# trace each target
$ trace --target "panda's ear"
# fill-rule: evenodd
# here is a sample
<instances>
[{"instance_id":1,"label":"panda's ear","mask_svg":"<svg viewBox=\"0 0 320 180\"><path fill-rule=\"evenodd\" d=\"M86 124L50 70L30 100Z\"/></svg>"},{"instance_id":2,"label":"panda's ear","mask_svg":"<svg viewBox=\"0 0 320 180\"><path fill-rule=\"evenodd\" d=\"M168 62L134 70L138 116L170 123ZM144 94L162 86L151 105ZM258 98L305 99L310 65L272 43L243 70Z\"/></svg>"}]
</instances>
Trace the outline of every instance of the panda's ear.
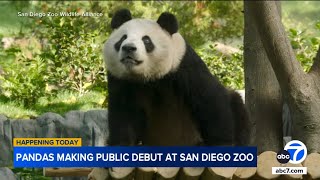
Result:
<instances>
[{"instance_id":1,"label":"panda's ear","mask_svg":"<svg viewBox=\"0 0 320 180\"><path fill-rule=\"evenodd\" d=\"M171 34L171 35L177 32L178 30L178 22L176 18L173 14L166 12L165 12L161 14L157 21L157 22L160 26Z\"/></svg>"},{"instance_id":2,"label":"panda's ear","mask_svg":"<svg viewBox=\"0 0 320 180\"><path fill-rule=\"evenodd\" d=\"M124 23L132 19L130 11L127 9L121 9L119 10L114 14L112 19L111 22L111 28L114 29L118 28L119 27Z\"/></svg>"}]
</instances>

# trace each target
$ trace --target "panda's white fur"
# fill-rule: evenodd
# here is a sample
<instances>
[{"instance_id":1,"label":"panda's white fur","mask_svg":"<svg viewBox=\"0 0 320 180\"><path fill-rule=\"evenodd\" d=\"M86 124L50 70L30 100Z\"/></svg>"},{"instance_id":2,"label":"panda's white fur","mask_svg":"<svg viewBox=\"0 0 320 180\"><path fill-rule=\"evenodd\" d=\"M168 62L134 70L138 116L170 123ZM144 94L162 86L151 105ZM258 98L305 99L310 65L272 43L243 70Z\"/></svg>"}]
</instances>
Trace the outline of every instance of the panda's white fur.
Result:
<instances>
[{"instance_id":1,"label":"panda's white fur","mask_svg":"<svg viewBox=\"0 0 320 180\"><path fill-rule=\"evenodd\" d=\"M134 78L146 81L160 78L172 71L176 70L185 54L186 46L184 39L178 32L171 35L166 31L161 28L157 22L151 20L141 19L132 19L121 26L112 33L109 38L104 47L104 57L107 69L112 75L121 79ZM137 48L134 54L134 58L143 62L140 64L129 68L119 61L125 56L121 48L117 52L114 47L115 43L119 41L123 35L127 35L127 39L122 42L121 47L126 44L133 43ZM150 53L146 52L145 46L141 38L146 35L149 36L156 48Z\"/></svg>"}]
</instances>

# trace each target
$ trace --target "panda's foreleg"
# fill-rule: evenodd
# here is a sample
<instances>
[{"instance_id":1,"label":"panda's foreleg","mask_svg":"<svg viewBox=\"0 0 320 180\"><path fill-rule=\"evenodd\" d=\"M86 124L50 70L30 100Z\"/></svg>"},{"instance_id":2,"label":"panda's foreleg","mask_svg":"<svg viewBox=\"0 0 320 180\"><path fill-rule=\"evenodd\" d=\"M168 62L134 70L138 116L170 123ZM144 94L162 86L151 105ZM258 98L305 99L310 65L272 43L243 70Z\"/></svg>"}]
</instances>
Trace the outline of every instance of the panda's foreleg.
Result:
<instances>
[{"instance_id":1,"label":"panda's foreleg","mask_svg":"<svg viewBox=\"0 0 320 180\"><path fill-rule=\"evenodd\" d=\"M140 136L139 128L141 125L137 117L137 112L130 106L130 102L122 107L117 98L111 97L112 101L109 101L109 112L108 116L109 120L109 137L106 143L110 146L126 146L137 145L138 140ZM88 177L88 180L105 180L109 179L110 174L123 173L122 171L124 170L128 171L127 168L94 168ZM110 95L113 96L113 94Z\"/></svg>"},{"instance_id":2,"label":"panda's foreleg","mask_svg":"<svg viewBox=\"0 0 320 180\"><path fill-rule=\"evenodd\" d=\"M108 100L108 122L109 136L107 140L107 144L111 146L124 146L137 145L139 140L141 139L144 126L144 113L139 108L136 104L136 102L132 95L134 91L127 84L120 80L115 79L109 75L108 78L108 89L109 93ZM109 178L110 174L119 172L119 168L116 168L116 172L114 168L94 168L87 178L90 180L105 180ZM129 168L122 168L127 172Z\"/></svg>"},{"instance_id":3,"label":"panda's foreleg","mask_svg":"<svg viewBox=\"0 0 320 180\"><path fill-rule=\"evenodd\" d=\"M141 140L144 124L144 115L142 110L138 108L137 101L135 98L135 90L134 86L126 81L118 79L109 74L108 75L108 93L109 91L108 100L108 121L109 137L106 144L115 146L124 145L124 146L131 145L137 145L138 141Z\"/></svg>"},{"instance_id":4,"label":"panda's foreleg","mask_svg":"<svg viewBox=\"0 0 320 180\"><path fill-rule=\"evenodd\" d=\"M191 107L193 115L202 137L205 145L234 145L234 122L233 113L230 105L228 91L225 87L222 86L216 78L212 76L208 70L204 70L204 68L197 68L195 65L192 70L188 71L184 79L184 86L185 98Z\"/></svg>"},{"instance_id":5,"label":"panda's foreleg","mask_svg":"<svg viewBox=\"0 0 320 180\"><path fill-rule=\"evenodd\" d=\"M216 93L207 89L202 92L199 96L194 98L195 101L197 101L197 107L193 107L197 110L195 111L196 118L203 140L206 145L234 145L234 124L233 115L230 107L228 97L222 92L217 92L222 94L220 95L213 95L210 93Z\"/></svg>"},{"instance_id":6,"label":"panda's foreleg","mask_svg":"<svg viewBox=\"0 0 320 180\"><path fill-rule=\"evenodd\" d=\"M112 146L116 145L117 146L121 145L126 146L137 145L139 141L141 141L142 137L142 133L144 128L144 115L142 111L138 109L138 108L131 99L127 99L126 103L122 104L120 99L118 99L119 94L114 97L111 97L115 95L111 94L109 105L109 113L108 117L109 121L109 136L107 144Z\"/></svg>"},{"instance_id":7,"label":"panda's foreleg","mask_svg":"<svg viewBox=\"0 0 320 180\"><path fill-rule=\"evenodd\" d=\"M235 136L234 141L235 139L235 145L241 146L245 146L250 145L250 137L251 129L248 128L252 127L252 125L249 118L247 109L246 108L242 98L240 94L234 91L230 91L230 102L232 110L234 115L235 127Z\"/></svg>"},{"instance_id":8,"label":"panda's foreleg","mask_svg":"<svg viewBox=\"0 0 320 180\"><path fill-rule=\"evenodd\" d=\"M130 113L128 111L127 113L125 109L117 109L114 107L110 107L109 110L109 117L108 115L109 123L109 137L107 141L107 144L111 146L127 146L134 145L137 140L137 133L132 122L130 121L132 117L130 117ZM111 106L113 105L112 103Z\"/></svg>"}]
</instances>

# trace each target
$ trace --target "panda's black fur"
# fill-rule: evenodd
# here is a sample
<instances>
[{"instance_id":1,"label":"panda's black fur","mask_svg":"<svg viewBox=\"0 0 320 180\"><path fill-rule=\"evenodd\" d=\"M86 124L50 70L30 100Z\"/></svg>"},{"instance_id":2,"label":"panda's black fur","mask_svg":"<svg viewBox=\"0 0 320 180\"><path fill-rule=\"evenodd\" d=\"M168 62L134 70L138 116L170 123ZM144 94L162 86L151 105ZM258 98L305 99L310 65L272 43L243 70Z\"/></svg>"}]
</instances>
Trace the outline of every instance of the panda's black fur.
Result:
<instances>
[{"instance_id":1,"label":"panda's black fur","mask_svg":"<svg viewBox=\"0 0 320 180\"><path fill-rule=\"evenodd\" d=\"M148 81L142 81L119 78L108 71L108 90L109 94L108 99L109 115L108 113L110 135L108 141L108 145L137 145L140 141L144 145L161 145L165 146L184 145L241 145L240 138L235 137L240 129L240 125L246 122L248 119L246 111L240 95L235 92L224 87L210 72L203 61L195 52L191 46L186 43L186 51L177 69L163 76L162 78ZM158 20L159 25L170 34L174 34L178 29L178 24L174 16L169 13L163 13ZM126 10L120 10L114 16L111 24L113 29L118 28L123 24L131 19L130 11Z\"/></svg>"}]
</instances>

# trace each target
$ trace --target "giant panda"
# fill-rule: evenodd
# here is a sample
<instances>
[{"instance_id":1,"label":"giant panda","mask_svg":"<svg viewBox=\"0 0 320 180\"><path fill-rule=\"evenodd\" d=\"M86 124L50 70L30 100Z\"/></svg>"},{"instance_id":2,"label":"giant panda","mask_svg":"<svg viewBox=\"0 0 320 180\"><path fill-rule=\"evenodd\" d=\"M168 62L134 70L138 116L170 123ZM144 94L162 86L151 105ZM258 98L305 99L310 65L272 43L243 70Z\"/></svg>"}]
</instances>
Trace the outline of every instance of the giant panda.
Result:
<instances>
[{"instance_id":1,"label":"giant panda","mask_svg":"<svg viewBox=\"0 0 320 180\"><path fill-rule=\"evenodd\" d=\"M186 41L178 32L178 23L176 18L173 14L165 12L160 15L157 21L145 19L132 19L130 11L126 9L121 9L115 13L111 21L112 32L104 47L104 57L108 74L108 101L109 111L108 115L109 127L109 133L108 145L136 145L141 144L147 146L193 146L204 145L208 146L229 145L239 145L238 139L235 135L238 128L237 126L247 120L246 110L239 94L224 87L210 72L203 61Z\"/></svg>"}]
</instances>

